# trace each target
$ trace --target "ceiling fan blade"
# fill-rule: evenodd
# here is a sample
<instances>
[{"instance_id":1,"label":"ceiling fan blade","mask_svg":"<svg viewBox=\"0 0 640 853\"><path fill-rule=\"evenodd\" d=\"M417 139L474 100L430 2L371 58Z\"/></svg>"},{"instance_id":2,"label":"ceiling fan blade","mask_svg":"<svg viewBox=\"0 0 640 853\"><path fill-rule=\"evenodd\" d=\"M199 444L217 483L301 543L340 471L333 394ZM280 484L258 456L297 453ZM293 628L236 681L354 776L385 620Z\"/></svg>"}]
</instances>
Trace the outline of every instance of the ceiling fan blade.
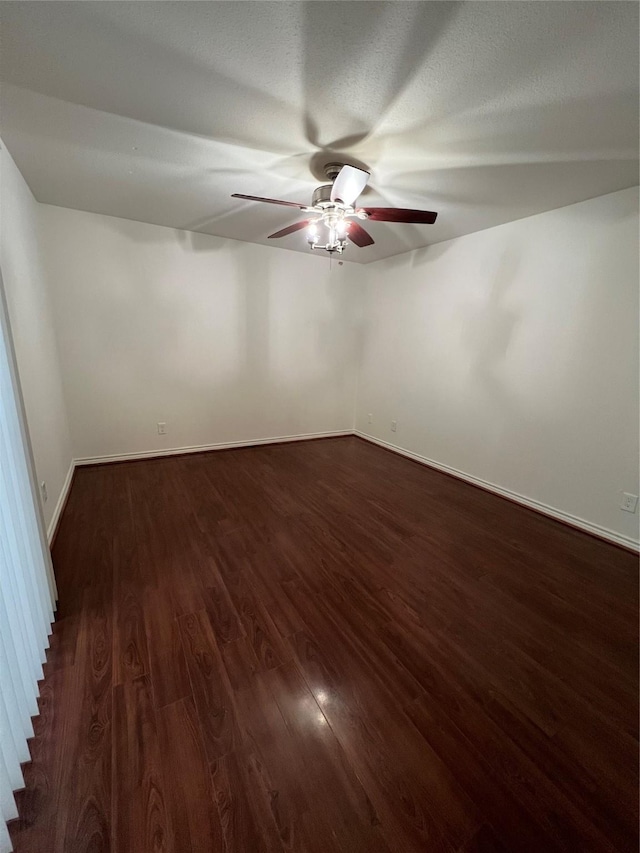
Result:
<instances>
[{"instance_id":1,"label":"ceiling fan blade","mask_svg":"<svg viewBox=\"0 0 640 853\"><path fill-rule=\"evenodd\" d=\"M362 247L374 244L374 240L366 230L358 223L352 220L351 219L347 232L349 239L355 244L360 247Z\"/></svg>"},{"instance_id":2,"label":"ceiling fan blade","mask_svg":"<svg viewBox=\"0 0 640 853\"><path fill-rule=\"evenodd\" d=\"M397 208L384 208L375 207L371 208L363 208L370 220L375 221L397 222L423 224L431 224L435 223L437 216L436 212Z\"/></svg>"},{"instance_id":3,"label":"ceiling fan blade","mask_svg":"<svg viewBox=\"0 0 640 853\"><path fill-rule=\"evenodd\" d=\"M309 206L307 205L301 204L288 201L269 198L250 196L252 195L236 194L232 194L232 197L237 198L280 205L294 207L304 210Z\"/></svg>"},{"instance_id":4,"label":"ceiling fan blade","mask_svg":"<svg viewBox=\"0 0 640 853\"><path fill-rule=\"evenodd\" d=\"M367 183L370 176L368 172L348 165L344 165L338 174L333 184L330 197L333 202L339 201L347 205L352 205L363 191Z\"/></svg>"},{"instance_id":5,"label":"ceiling fan blade","mask_svg":"<svg viewBox=\"0 0 640 853\"><path fill-rule=\"evenodd\" d=\"M269 235L268 239L277 238L283 237L295 232L304 228L309 224L309 220L302 220L304 221L297 222L270 235Z\"/></svg>"}]
</instances>

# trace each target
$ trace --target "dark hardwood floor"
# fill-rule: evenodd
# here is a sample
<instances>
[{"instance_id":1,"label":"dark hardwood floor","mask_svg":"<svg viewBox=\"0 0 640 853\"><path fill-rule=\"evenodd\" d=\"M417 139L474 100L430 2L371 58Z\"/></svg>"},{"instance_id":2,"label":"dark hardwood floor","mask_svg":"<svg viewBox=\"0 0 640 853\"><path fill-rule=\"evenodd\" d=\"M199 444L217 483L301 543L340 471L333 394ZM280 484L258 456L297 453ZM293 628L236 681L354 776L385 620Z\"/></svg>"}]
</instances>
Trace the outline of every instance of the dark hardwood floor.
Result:
<instances>
[{"instance_id":1,"label":"dark hardwood floor","mask_svg":"<svg viewBox=\"0 0 640 853\"><path fill-rule=\"evenodd\" d=\"M77 473L53 550L60 599L23 793L19 795L20 818L11 828L17 853L124 853L209 851L342 853L636 851L638 759L637 649L638 561L634 555L353 437L82 468Z\"/></svg>"}]
</instances>

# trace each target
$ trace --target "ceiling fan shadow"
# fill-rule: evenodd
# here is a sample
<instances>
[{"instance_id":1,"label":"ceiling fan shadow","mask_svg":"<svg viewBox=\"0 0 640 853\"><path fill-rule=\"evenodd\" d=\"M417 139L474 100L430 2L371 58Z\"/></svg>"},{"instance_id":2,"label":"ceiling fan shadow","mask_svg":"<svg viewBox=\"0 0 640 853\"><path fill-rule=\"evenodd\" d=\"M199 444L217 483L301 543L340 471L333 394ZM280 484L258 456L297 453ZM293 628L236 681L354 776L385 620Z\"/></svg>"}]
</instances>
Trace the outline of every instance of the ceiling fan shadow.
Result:
<instances>
[{"instance_id":1,"label":"ceiling fan shadow","mask_svg":"<svg viewBox=\"0 0 640 853\"><path fill-rule=\"evenodd\" d=\"M527 162L511 162L443 169L416 170L395 174L392 178L394 188L410 192L438 205L454 205L461 208L498 210L504 208L519 214L518 218L540 211L539 207L544 204L547 209L581 201L594 196L629 187L637 183L637 160L584 159L571 161L563 160L550 160ZM572 201L567 202L567 191L571 192Z\"/></svg>"},{"instance_id":2,"label":"ceiling fan shadow","mask_svg":"<svg viewBox=\"0 0 640 853\"><path fill-rule=\"evenodd\" d=\"M303 79L305 111L303 121L303 130L309 143L319 149L342 149L364 144L428 59L435 46L459 10L461 3L376 3L368 5L367 15L363 17L357 3L326 2L303 4ZM382 54L394 55L393 63L380 62Z\"/></svg>"}]
</instances>

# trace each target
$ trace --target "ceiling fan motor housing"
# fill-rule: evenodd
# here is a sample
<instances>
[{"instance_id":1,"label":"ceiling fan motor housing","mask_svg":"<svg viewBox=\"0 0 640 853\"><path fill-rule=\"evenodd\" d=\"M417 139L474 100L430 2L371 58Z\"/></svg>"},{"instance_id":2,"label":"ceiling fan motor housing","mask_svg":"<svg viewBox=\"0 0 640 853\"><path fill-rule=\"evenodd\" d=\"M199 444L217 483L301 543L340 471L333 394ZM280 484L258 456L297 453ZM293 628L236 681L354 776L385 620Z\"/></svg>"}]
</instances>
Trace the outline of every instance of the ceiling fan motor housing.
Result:
<instances>
[{"instance_id":1,"label":"ceiling fan motor housing","mask_svg":"<svg viewBox=\"0 0 640 853\"><path fill-rule=\"evenodd\" d=\"M331 196L332 184L324 184L315 189L312 196L312 207L319 205L333 206L333 202L331 200Z\"/></svg>"}]
</instances>

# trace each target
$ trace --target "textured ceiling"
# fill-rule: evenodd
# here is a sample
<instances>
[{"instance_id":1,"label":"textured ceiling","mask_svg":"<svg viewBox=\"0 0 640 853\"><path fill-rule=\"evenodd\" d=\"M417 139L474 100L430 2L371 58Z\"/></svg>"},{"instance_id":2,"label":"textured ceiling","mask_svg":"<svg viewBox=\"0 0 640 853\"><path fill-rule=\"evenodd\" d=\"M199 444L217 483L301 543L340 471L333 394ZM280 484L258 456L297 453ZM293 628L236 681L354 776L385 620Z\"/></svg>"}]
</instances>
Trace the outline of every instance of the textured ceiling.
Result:
<instances>
[{"instance_id":1,"label":"textured ceiling","mask_svg":"<svg viewBox=\"0 0 640 853\"><path fill-rule=\"evenodd\" d=\"M369 224L376 246L349 249L347 259L366 262L616 190L638 183L638 5L634 2L153 2L1 2L0 77L3 81L0 132L38 201L265 244L268 234L296 220L296 211L229 198L233 191L307 202L319 180L312 174L334 149L371 167L371 187L360 200L368 205L407 206L440 211L436 226ZM278 244L308 252L304 237L295 233Z\"/></svg>"}]
</instances>

